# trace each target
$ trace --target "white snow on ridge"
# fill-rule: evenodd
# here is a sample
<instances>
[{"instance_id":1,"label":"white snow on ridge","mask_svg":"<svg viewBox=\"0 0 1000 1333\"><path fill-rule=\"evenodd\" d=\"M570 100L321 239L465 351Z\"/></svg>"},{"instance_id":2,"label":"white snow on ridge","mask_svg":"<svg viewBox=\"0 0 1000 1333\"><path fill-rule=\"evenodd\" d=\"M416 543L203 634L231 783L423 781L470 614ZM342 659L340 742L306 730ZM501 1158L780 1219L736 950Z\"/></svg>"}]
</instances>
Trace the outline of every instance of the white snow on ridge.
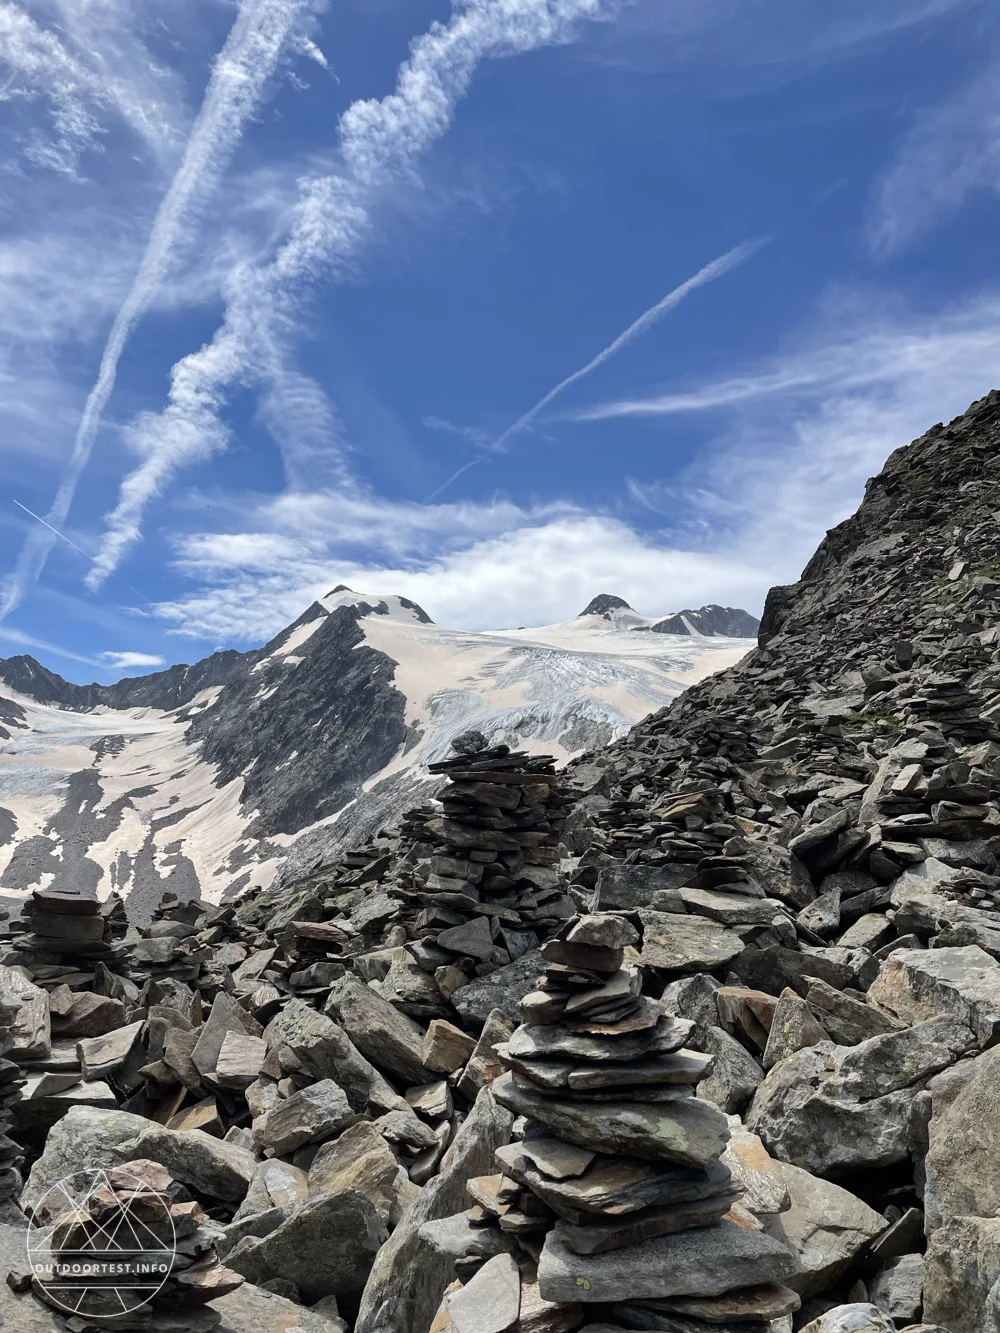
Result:
<instances>
[{"instance_id":1,"label":"white snow on ridge","mask_svg":"<svg viewBox=\"0 0 1000 1333\"><path fill-rule=\"evenodd\" d=\"M318 680L327 636L316 633L340 607L366 604L357 623L365 645L393 661L392 687L404 695L408 738L388 764L368 776L339 811L293 833L250 836L258 811L243 801L246 771L224 784L188 732L193 715L214 726L212 709L228 687L214 685L174 712L148 708L74 710L43 705L0 686L0 695L25 709L23 729L12 726L10 740L0 740L0 892L21 893L47 884L106 894L115 887L144 907L163 889L213 898L272 880L283 859L303 839L323 831L324 850L340 839L363 838L420 798L428 764L449 754L452 737L471 727L530 753L552 753L561 764L582 751L604 745L674 698L684 687L737 662L753 645L750 640L640 632L655 623L626 608L537 628L471 632L437 626L406 598L361 595L342 589L322 599L314 616L291 628L252 670L273 666L254 699L280 720L296 707L280 682ZM305 729L323 727L307 712L291 719ZM309 771L310 751L301 747L292 756ZM273 770L289 771L289 758Z\"/></svg>"}]
</instances>

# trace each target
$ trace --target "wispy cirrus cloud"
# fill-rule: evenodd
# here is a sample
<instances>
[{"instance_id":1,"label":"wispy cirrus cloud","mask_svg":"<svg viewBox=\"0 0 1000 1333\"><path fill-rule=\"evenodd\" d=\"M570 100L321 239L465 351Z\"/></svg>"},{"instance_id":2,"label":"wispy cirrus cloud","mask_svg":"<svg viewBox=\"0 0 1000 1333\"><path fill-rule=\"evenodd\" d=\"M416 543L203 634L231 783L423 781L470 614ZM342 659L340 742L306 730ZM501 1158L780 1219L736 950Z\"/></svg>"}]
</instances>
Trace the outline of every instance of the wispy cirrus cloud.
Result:
<instances>
[{"instance_id":1,"label":"wispy cirrus cloud","mask_svg":"<svg viewBox=\"0 0 1000 1333\"><path fill-rule=\"evenodd\" d=\"M54 543L53 529L61 529L68 516L79 480L90 458L102 416L114 388L119 361L131 333L156 296L170 268L176 247L219 181L247 121L257 107L285 47L304 19L319 7L317 0L243 0L228 38L213 67L202 106L188 138L180 165L158 210L136 276L116 316L103 354L98 377L88 396L58 492L43 524L32 530L20 554L13 575L5 579L0 597L0 621L21 604L26 587L39 577Z\"/></svg>"},{"instance_id":2,"label":"wispy cirrus cloud","mask_svg":"<svg viewBox=\"0 0 1000 1333\"><path fill-rule=\"evenodd\" d=\"M280 393L287 374L287 336L306 284L354 257L371 228L372 210L390 184L411 175L419 158L449 127L457 103L466 93L477 65L484 59L511 56L570 38L579 21L607 17L618 0L467 0L446 23L436 22L412 43L409 57L399 69L395 91L381 100L357 101L344 113L337 128L341 171L306 180L288 237L268 266L237 270L229 286L226 319L210 343L173 366L169 402L162 413L142 415L134 424L130 440L143 461L123 482L87 586L98 588L139 538L145 507L179 469L224 448L229 438L222 416L228 390L238 380L246 378ZM305 391L304 376L295 375L298 393Z\"/></svg>"},{"instance_id":3,"label":"wispy cirrus cloud","mask_svg":"<svg viewBox=\"0 0 1000 1333\"><path fill-rule=\"evenodd\" d=\"M906 248L934 226L955 214L977 190L1000 193L1000 60L996 60L956 96L921 113L901 143L894 160L876 188L873 214L869 228L869 241L877 256L890 256Z\"/></svg>"},{"instance_id":4,"label":"wispy cirrus cloud","mask_svg":"<svg viewBox=\"0 0 1000 1333\"><path fill-rule=\"evenodd\" d=\"M140 138L159 160L167 158L180 144L185 114L177 77L158 63L135 33L135 9L109 0L98 0L83 6L70 0L55 0L50 11L55 22L49 27L28 13L28 7L5 0L0 5L0 68L7 74L0 88L0 101L29 100L43 102L49 106L51 133L32 125L22 149L27 159L34 164L66 174L75 174L80 154L101 141L103 116L110 111Z\"/></svg>"}]
</instances>

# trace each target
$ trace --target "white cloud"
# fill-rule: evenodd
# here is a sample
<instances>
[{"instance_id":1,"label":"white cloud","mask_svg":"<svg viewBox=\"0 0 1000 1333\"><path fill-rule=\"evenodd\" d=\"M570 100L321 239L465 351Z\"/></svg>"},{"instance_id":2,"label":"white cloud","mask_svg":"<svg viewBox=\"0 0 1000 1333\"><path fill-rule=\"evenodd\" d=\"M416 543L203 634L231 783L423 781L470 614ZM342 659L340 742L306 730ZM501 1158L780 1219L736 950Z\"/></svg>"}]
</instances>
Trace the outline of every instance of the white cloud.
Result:
<instances>
[{"instance_id":1,"label":"white cloud","mask_svg":"<svg viewBox=\"0 0 1000 1333\"><path fill-rule=\"evenodd\" d=\"M726 557L703 552L663 548L615 518L578 513L537 523L522 515L522 525L421 563L392 565L342 558L288 538L282 544L253 533L236 539L204 536L187 545L186 571L214 576L217 582L186 598L159 604L154 611L178 633L214 642L262 642L337 584L344 583L360 592L401 594L419 602L437 622L456 628L499 628L556 622L579 612L598 591L612 591L652 615L728 598L756 606L770 582L772 570L750 566L735 571Z\"/></svg>"},{"instance_id":2,"label":"white cloud","mask_svg":"<svg viewBox=\"0 0 1000 1333\"><path fill-rule=\"evenodd\" d=\"M371 205L394 180L412 175L417 158L448 129L458 101L465 95L478 63L485 58L509 56L569 38L577 21L605 16L605 0L466 0L446 24L436 22L412 43L408 60L400 67L395 91L381 100L355 101L341 118L337 137L344 170L338 174L307 179L289 236L268 267L238 269L230 283L225 321L210 343L173 366L169 404L159 415L145 414L136 421L130 438L142 462L124 481L88 585L98 587L139 537L145 508L176 471L225 447L229 435L220 418L228 388L238 380L254 381L280 393L288 377L284 338L304 285L352 257L369 230Z\"/></svg>"},{"instance_id":3,"label":"white cloud","mask_svg":"<svg viewBox=\"0 0 1000 1333\"><path fill-rule=\"evenodd\" d=\"M101 661L111 670L122 670L136 668L157 668L165 665L165 660L162 656L128 651L105 651L100 654Z\"/></svg>"},{"instance_id":4,"label":"white cloud","mask_svg":"<svg viewBox=\"0 0 1000 1333\"><path fill-rule=\"evenodd\" d=\"M650 413L711 412L718 429L713 443L685 475L662 482L635 481L630 485L631 513L594 514L567 503L529 511L513 505L405 505L332 493L290 494L248 510L242 532L191 534L178 545L178 569L196 584L194 591L153 608L174 632L215 642L261 642L338 582L368 593L408 595L441 623L470 629L556 622L577 613L596 592L615 592L649 615L715 601L759 611L769 585L795 580L826 530L850 514L890 452L925 432L935 421L958 414L995 384L1000 360L1000 296L990 295L942 313L880 310L870 302L856 303L796 340L796 353L757 364L740 377L682 395L657 395L647 406Z\"/></svg>"},{"instance_id":5,"label":"white cloud","mask_svg":"<svg viewBox=\"0 0 1000 1333\"><path fill-rule=\"evenodd\" d=\"M0 5L0 65L7 73L0 88L0 101L17 99L44 100L50 105L51 134L32 126L24 147L25 155L33 164L71 175L75 173L79 154L99 143L105 114L112 111L162 159L175 148L183 115L177 77L158 64L134 32L135 13L131 6L103 0L82 5L76 0L54 0L55 22L49 29L26 12L25 7L5 0Z\"/></svg>"},{"instance_id":6,"label":"white cloud","mask_svg":"<svg viewBox=\"0 0 1000 1333\"><path fill-rule=\"evenodd\" d=\"M898 252L936 224L955 214L976 190L1000 191L1000 61L994 61L981 76L954 98L922 113L904 138L893 163L878 186L870 232L871 247L879 254L888 255Z\"/></svg>"},{"instance_id":7,"label":"white cloud","mask_svg":"<svg viewBox=\"0 0 1000 1333\"><path fill-rule=\"evenodd\" d=\"M191 224L191 214L210 196L240 138L246 122L257 107L288 40L305 17L315 8L315 0L243 0L225 46L214 62L203 104L187 141L181 163L158 210L135 278L115 318L101 361L99 375L87 399L71 453L55 499L46 517L47 524L32 530L20 554L13 575L4 580L0 608L1 621L21 603L27 586L38 579L54 543L48 524L60 529L67 519L79 480L90 458L101 419L115 386L119 361L133 329L154 300L168 272L176 246Z\"/></svg>"}]
</instances>

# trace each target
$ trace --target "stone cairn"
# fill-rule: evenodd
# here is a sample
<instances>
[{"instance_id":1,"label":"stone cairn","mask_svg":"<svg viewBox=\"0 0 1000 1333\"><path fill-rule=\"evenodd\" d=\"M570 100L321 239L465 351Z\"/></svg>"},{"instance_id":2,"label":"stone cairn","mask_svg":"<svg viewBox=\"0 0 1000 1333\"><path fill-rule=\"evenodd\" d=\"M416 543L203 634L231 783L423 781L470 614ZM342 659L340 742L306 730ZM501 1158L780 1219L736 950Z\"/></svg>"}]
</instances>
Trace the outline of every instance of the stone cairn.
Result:
<instances>
[{"instance_id":1,"label":"stone cairn","mask_svg":"<svg viewBox=\"0 0 1000 1333\"><path fill-rule=\"evenodd\" d=\"M115 933L124 933L126 923L121 900L114 894L105 903L75 892L40 890L32 893L29 921L30 933L14 936L12 943L16 952L30 968L36 980L52 986L64 984L77 989L92 979L97 963L111 964L120 961L124 950Z\"/></svg>"},{"instance_id":2,"label":"stone cairn","mask_svg":"<svg viewBox=\"0 0 1000 1333\"><path fill-rule=\"evenodd\" d=\"M388 895L405 905L397 920L400 946L408 942L407 953L424 980L388 997L413 1018L446 1017L450 996L474 978L484 976L538 948L540 939L577 910L554 867L559 857L557 832L561 806L552 756L529 756L503 745L488 746L481 732L466 732L453 741L456 756L430 766L431 773L448 776L450 783L437 794L441 809L422 807L409 813L402 826L403 839L411 841L410 864Z\"/></svg>"},{"instance_id":3,"label":"stone cairn","mask_svg":"<svg viewBox=\"0 0 1000 1333\"><path fill-rule=\"evenodd\" d=\"M105 1171L83 1172L78 1192L72 1179L53 1188L34 1210L29 1252L33 1270L12 1275L14 1290L30 1290L41 1300L64 1314L74 1312L80 1326L108 1324L121 1333L149 1329L159 1311L173 1315L172 1326L187 1333L210 1333L222 1317L206 1303L242 1287L244 1279L219 1263L212 1225L200 1206L161 1164L148 1159L136 1159Z\"/></svg>"},{"instance_id":4,"label":"stone cairn","mask_svg":"<svg viewBox=\"0 0 1000 1333\"><path fill-rule=\"evenodd\" d=\"M583 1306L597 1307L620 1328L675 1329L678 1315L703 1321L692 1329L735 1320L742 1327L781 1318L799 1308L799 1296L782 1284L796 1266L785 1245L765 1234L737 1204L743 1190L721 1158L730 1137L729 1119L714 1106L694 1096L695 1086L711 1072L713 1057L684 1047L696 1027L642 994L639 968L622 965L639 936L626 919L609 914L574 918L542 947L546 973L520 1004L521 1025L497 1052L507 1071L492 1085L496 1099L523 1121L523 1138L495 1152L500 1175L471 1181L472 1223L500 1230L495 1253L466 1284L447 1295L434 1328L441 1333L465 1328L463 1313L508 1300L510 1320L494 1327L522 1327L515 1304L528 1300L548 1311L552 1328L576 1328Z\"/></svg>"}]
</instances>

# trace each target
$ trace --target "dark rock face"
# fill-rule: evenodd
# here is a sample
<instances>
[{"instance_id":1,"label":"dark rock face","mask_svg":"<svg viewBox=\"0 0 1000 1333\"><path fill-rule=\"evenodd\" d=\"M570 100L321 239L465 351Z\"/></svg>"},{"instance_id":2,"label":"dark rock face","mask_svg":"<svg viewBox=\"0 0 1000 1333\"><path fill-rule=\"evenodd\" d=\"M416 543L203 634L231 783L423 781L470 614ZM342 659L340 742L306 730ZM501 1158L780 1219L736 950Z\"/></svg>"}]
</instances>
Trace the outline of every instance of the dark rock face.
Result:
<instances>
[{"instance_id":1,"label":"dark rock face","mask_svg":"<svg viewBox=\"0 0 1000 1333\"><path fill-rule=\"evenodd\" d=\"M684 610L668 617L650 627L653 632L669 634L689 635L693 633L708 637L720 636L742 638L751 638L757 635L760 623L754 616L741 609L710 604L698 610Z\"/></svg>"},{"instance_id":2,"label":"dark rock face","mask_svg":"<svg viewBox=\"0 0 1000 1333\"><path fill-rule=\"evenodd\" d=\"M609 613L615 610L632 610L631 606L623 599L615 595L607 594L598 594L580 614L580 616L599 615L605 618L610 618Z\"/></svg>"},{"instance_id":3,"label":"dark rock face","mask_svg":"<svg viewBox=\"0 0 1000 1333\"><path fill-rule=\"evenodd\" d=\"M254 836L293 833L339 810L359 793L362 782L389 763L407 738L404 695L393 686L394 662L384 654L364 645L359 620L368 612L378 615L378 608L345 606L328 613L316 603L300 619L259 651L243 655L217 700L193 719L189 736L202 744L202 758L219 766L219 784L244 774L244 804L261 812L249 831ZM310 638L310 653L293 668L274 653L301 627L322 615L323 622Z\"/></svg>"},{"instance_id":4,"label":"dark rock face","mask_svg":"<svg viewBox=\"0 0 1000 1333\"><path fill-rule=\"evenodd\" d=\"M226 684L238 663L249 654L229 650L213 654L192 666L180 664L143 677L124 679L110 686L95 684L80 686L66 681L26 654L0 660L0 680L12 689L41 703L77 710L85 710L100 706L114 708L147 707L170 710L186 705L204 688ZM0 709L17 708L14 704L2 700ZM0 723L5 715L0 711Z\"/></svg>"}]
</instances>

